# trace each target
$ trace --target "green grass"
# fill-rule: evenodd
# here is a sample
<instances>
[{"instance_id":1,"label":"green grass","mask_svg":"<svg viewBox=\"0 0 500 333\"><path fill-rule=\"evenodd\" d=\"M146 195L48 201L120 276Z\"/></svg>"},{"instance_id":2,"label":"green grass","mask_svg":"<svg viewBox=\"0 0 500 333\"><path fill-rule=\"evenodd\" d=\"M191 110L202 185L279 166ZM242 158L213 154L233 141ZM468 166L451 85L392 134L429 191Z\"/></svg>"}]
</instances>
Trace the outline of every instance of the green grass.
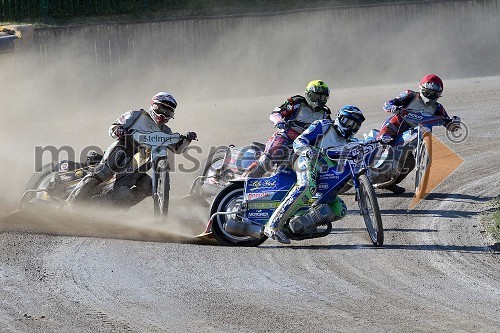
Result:
<instances>
[{"instance_id":1,"label":"green grass","mask_svg":"<svg viewBox=\"0 0 500 333\"><path fill-rule=\"evenodd\" d=\"M491 214L487 214L485 219L484 220L485 230L498 242L500 242L500 197L498 197L492 201L493 207L490 211L494 212Z\"/></svg>"}]
</instances>

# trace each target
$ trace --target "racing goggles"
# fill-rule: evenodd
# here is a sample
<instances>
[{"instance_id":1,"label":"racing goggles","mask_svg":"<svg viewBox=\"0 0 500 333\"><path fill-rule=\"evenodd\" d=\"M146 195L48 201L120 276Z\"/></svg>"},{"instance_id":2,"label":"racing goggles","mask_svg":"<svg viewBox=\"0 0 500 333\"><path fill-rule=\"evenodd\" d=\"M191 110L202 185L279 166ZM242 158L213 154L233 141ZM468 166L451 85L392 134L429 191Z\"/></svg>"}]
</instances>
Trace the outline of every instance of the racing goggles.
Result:
<instances>
[{"instance_id":1,"label":"racing goggles","mask_svg":"<svg viewBox=\"0 0 500 333\"><path fill-rule=\"evenodd\" d=\"M422 87L421 90L421 94L425 97L431 100L436 100L440 97L441 97L442 92Z\"/></svg>"},{"instance_id":2,"label":"racing goggles","mask_svg":"<svg viewBox=\"0 0 500 333\"><path fill-rule=\"evenodd\" d=\"M361 126L359 122L350 118L342 116L340 116L339 119L340 124L343 126L351 129L353 133L357 132L360 128Z\"/></svg>"},{"instance_id":3,"label":"racing goggles","mask_svg":"<svg viewBox=\"0 0 500 333\"><path fill-rule=\"evenodd\" d=\"M318 102L318 101L324 104L325 103L327 102L329 95L315 92L309 92L309 96L311 101L314 102Z\"/></svg>"},{"instance_id":4,"label":"racing goggles","mask_svg":"<svg viewBox=\"0 0 500 333\"><path fill-rule=\"evenodd\" d=\"M174 118L175 110L170 106L169 106L162 104L153 104L152 108L154 113L155 113L155 117L157 122L162 123Z\"/></svg>"}]
</instances>

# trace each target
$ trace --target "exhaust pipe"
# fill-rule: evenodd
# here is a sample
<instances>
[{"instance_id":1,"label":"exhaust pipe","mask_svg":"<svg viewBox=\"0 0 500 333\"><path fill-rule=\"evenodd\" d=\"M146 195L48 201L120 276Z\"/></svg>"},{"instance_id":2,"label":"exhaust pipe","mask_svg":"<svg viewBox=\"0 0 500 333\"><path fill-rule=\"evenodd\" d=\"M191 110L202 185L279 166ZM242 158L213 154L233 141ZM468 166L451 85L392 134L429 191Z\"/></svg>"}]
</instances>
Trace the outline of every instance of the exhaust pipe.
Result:
<instances>
[{"instance_id":1,"label":"exhaust pipe","mask_svg":"<svg viewBox=\"0 0 500 333\"><path fill-rule=\"evenodd\" d=\"M227 232L235 236L240 236L244 237L249 236L255 238L260 238L263 234L264 226L259 225L250 223L237 222L233 220L228 220L224 228Z\"/></svg>"}]
</instances>

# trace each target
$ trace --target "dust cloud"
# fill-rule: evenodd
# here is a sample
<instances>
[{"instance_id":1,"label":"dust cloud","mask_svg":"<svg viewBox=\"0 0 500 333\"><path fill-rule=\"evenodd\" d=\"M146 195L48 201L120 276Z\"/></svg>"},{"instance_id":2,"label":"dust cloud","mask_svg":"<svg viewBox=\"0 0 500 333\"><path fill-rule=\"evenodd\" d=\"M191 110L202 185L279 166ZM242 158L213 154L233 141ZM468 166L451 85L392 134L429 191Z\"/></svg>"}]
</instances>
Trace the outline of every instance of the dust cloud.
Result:
<instances>
[{"instance_id":1,"label":"dust cloud","mask_svg":"<svg viewBox=\"0 0 500 333\"><path fill-rule=\"evenodd\" d=\"M404 88L416 88L416 83L425 74L435 72L445 79L489 75L492 68L499 68L499 31L498 9L492 10L484 3L463 2L459 3L416 4L302 12L256 17L236 17L129 25L130 35L108 33L89 41L90 27L60 29L40 34L31 46L24 46L14 55L0 55L1 146L0 183L1 216L10 224L15 218L29 226L32 219L50 222L48 230L54 233L72 234L70 226L86 224L94 236L102 232L111 237L108 227L119 221L145 221L152 217L152 208L142 203L127 216L102 212L104 217L60 217L52 212L42 213L23 212L5 217L10 211L15 209L28 180L35 170L35 146L73 147L77 157L86 146L95 145L105 149L112 141L107 135L107 126L129 109L147 108L151 96L160 91L171 91L179 102L176 118L169 123L173 130L181 132L196 131L201 141L194 143L203 150L192 154L201 162L211 146L231 143L242 145L250 135L257 141L264 141L273 133L268 121L268 113L288 96L301 93L309 80L321 78L332 87L332 95L329 106L334 110L347 103L357 104L357 95L364 96L368 86L405 82ZM171 192L174 199L186 194L196 172L181 172L179 166L195 169L197 165L181 156L176 158L172 180ZM201 208L197 208L189 228L179 222L182 237L201 232L209 214ZM171 214L182 221L190 207L175 204L175 199L171 206ZM382 99L362 106L369 113L380 109ZM142 223L133 223L129 229L147 239L139 230ZM388 98L399 92L400 88L388 92ZM43 155L43 163L49 162L53 158ZM101 45L109 45L109 51L101 51ZM157 231L155 227L147 226L144 230ZM112 47L114 43L121 43L127 46ZM103 222L102 228L97 226L96 219ZM75 230L75 235L90 233ZM247 133L241 134L242 123Z\"/></svg>"}]
</instances>

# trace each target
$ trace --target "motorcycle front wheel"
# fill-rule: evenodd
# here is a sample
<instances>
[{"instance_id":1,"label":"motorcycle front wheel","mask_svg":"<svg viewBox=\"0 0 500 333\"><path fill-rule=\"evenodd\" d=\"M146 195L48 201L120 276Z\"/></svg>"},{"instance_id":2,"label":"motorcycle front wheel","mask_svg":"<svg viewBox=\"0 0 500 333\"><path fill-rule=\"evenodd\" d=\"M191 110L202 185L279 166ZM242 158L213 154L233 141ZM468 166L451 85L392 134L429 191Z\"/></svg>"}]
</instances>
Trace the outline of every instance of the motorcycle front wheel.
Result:
<instances>
[{"instance_id":1,"label":"motorcycle front wheel","mask_svg":"<svg viewBox=\"0 0 500 333\"><path fill-rule=\"evenodd\" d=\"M359 187L356 192L360 213L363 217L370 238L373 244L377 246L382 246L384 241L384 233L381 215L375 191L367 175L364 174L359 176Z\"/></svg>"},{"instance_id":2,"label":"motorcycle front wheel","mask_svg":"<svg viewBox=\"0 0 500 333\"><path fill-rule=\"evenodd\" d=\"M425 197L427 189L430 174L431 160L431 133L425 133L422 140L417 157L417 168L415 178L415 199L422 199Z\"/></svg>"},{"instance_id":3,"label":"motorcycle front wheel","mask_svg":"<svg viewBox=\"0 0 500 333\"><path fill-rule=\"evenodd\" d=\"M169 175L169 169L168 160L163 159L158 161L155 172L156 174L156 191L153 195L154 203L154 211L155 217L162 221L162 222L166 221L167 215L168 215L169 201L170 182Z\"/></svg>"},{"instance_id":4,"label":"motorcycle front wheel","mask_svg":"<svg viewBox=\"0 0 500 333\"><path fill-rule=\"evenodd\" d=\"M263 243L267 238L264 234L259 238L248 236L235 236L225 230L226 223L231 219L237 221L241 221L243 213L233 213L235 214L219 215L214 216L211 227L213 236L223 245L234 246L254 247ZM225 213L240 210L244 195L243 183L234 183L226 187L217 195L212 204L211 209L210 216L218 212L221 213Z\"/></svg>"}]
</instances>

